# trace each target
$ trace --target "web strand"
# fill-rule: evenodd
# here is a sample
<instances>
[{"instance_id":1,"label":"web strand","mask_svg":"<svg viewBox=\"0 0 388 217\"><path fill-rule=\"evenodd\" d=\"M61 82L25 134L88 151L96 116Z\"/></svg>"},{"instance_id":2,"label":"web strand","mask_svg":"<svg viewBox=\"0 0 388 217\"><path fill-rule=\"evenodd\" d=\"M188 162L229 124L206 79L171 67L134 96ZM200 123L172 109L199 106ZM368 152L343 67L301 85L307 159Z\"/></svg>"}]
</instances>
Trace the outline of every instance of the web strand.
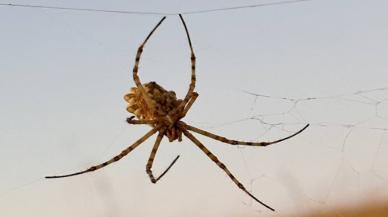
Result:
<instances>
[{"instance_id":1,"label":"web strand","mask_svg":"<svg viewBox=\"0 0 388 217\"><path fill-rule=\"evenodd\" d=\"M53 10L76 11L87 12L106 13L110 13L130 15L145 15L168 16L172 16L180 14L186 15L195 14L200 14L221 12L226 11L246 9L250 9L255 8L272 6L281 5L285 5L299 3L310 1L314 0L289 0L287 1L280 1L265 3L247 5L243 5L230 7L224 7L208 9L192 10L191 11L175 12L170 13L166 12L149 11L115 10L105 9L85 8L67 7L44 5L23 4L5 3L0 3L0 6L9 7L17 7L35 9L48 9Z\"/></svg>"}]
</instances>

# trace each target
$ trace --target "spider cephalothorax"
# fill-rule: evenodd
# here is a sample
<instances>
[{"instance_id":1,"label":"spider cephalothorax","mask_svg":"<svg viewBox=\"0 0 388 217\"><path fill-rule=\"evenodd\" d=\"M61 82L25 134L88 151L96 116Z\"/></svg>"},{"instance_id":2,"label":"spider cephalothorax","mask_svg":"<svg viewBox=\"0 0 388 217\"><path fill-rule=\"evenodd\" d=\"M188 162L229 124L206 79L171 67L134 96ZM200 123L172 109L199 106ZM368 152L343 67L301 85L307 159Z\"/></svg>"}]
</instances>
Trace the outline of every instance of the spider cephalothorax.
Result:
<instances>
[{"instance_id":1,"label":"spider cephalothorax","mask_svg":"<svg viewBox=\"0 0 388 217\"><path fill-rule=\"evenodd\" d=\"M133 70L133 77L136 87L131 88L129 92L124 98L128 103L127 111L135 115L127 119L128 124L146 124L152 127L151 130L131 145L126 148L119 154L109 160L82 171L65 175L53 176L48 176L45 178L60 178L78 175L94 171L102 168L121 159L157 132L157 137L146 165L146 171L152 183L155 183L163 177L175 163L179 157L178 155L159 176L155 178L152 171L153 162L160 144L164 136L168 137L169 141L182 140L182 134L191 141L215 163L218 167L222 169L236 185L253 199L267 208L274 211L274 209L262 202L247 190L244 186L216 156L190 132L194 132L213 139L232 145L261 146L266 146L280 142L291 138L297 135L306 129L310 125L307 125L295 133L284 138L269 142L247 142L228 139L223 137L195 127L185 123L180 119L184 118L198 96L194 91L196 82L195 66L196 60L187 27L181 15L179 15L185 30L189 45L191 54L191 80L188 91L184 99L177 99L174 91L167 91L155 82L151 82L142 84L138 75L138 71L141 54L146 43L153 33L164 20L167 17L163 17L150 33L139 47L136 54L135 63Z\"/></svg>"}]
</instances>

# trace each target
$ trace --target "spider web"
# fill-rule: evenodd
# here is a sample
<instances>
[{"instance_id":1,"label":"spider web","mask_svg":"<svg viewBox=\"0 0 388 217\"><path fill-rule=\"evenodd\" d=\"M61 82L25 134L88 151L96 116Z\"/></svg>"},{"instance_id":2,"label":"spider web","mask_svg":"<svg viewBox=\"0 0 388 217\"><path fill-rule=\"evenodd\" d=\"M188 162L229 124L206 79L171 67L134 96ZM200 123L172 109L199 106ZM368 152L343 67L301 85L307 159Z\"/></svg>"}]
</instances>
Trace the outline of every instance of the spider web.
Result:
<instances>
[{"instance_id":1,"label":"spider web","mask_svg":"<svg viewBox=\"0 0 388 217\"><path fill-rule=\"evenodd\" d=\"M283 166L278 174L268 175L264 173L250 180L250 189L254 189L267 180L274 181L282 179L281 183L286 189L288 195L294 203L296 211L306 210L319 208L336 207L341 204L354 203L366 200L375 200L381 197L387 198L387 182L388 174L385 157L388 150L388 87L383 87L325 96L309 96L298 98L275 96L244 90L240 92L251 97L251 104L247 116L240 119L217 124L203 124L210 128L219 129L241 124L254 123L262 127L261 136L252 140L263 140L262 138L276 138L270 134L285 135L289 134L309 122L310 127L299 136L304 138L295 142L293 152L305 151L306 155L314 154L314 159L306 156L304 162L310 165L315 165L313 170L305 165L298 164L297 160L292 158L288 163L298 165L300 170L310 170L309 174L320 178L325 181L315 180L302 174L309 182L297 176L298 172L290 172L296 168ZM244 168L251 177L258 174L252 167L253 157L251 148L240 147L241 155L244 162ZM319 175L317 171L324 173L326 177ZM251 203L245 204L252 207Z\"/></svg>"}]
</instances>

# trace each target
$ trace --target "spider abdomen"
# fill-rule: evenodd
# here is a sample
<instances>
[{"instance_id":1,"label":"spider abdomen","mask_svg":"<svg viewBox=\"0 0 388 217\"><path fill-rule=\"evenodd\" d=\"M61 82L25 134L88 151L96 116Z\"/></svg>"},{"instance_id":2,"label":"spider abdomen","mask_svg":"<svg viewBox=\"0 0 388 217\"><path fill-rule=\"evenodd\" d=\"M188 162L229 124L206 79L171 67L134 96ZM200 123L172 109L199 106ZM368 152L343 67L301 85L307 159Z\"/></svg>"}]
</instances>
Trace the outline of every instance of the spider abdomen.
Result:
<instances>
[{"instance_id":1,"label":"spider abdomen","mask_svg":"<svg viewBox=\"0 0 388 217\"><path fill-rule=\"evenodd\" d=\"M129 93L124 96L124 99L128 102L127 111L133 114L140 120L157 120L166 115L175 108L179 106L182 101L183 100L177 99L175 92L166 90L155 82L148 82L150 83L143 84L144 90L150 100L152 108L147 104L145 98L138 87L134 87L130 89Z\"/></svg>"}]
</instances>

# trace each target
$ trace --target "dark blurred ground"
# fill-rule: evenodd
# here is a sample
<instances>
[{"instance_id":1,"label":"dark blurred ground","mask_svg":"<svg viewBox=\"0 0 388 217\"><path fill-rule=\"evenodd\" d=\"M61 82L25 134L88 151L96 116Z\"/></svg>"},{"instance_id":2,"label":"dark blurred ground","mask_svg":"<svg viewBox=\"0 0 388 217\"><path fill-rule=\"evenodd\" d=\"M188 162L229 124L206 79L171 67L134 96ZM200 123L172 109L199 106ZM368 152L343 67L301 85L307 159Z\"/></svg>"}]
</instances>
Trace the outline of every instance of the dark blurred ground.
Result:
<instances>
[{"instance_id":1,"label":"dark blurred ground","mask_svg":"<svg viewBox=\"0 0 388 217\"><path fill-rule=\"evenodd\" d=\"M381 201L377 202L368 202L363 204L353 205L351 206L332 209L324 210L319 210L302 214L295 215L291 215L291 217L388 217L388 201Z\"/></svg>"}]
</instances>

